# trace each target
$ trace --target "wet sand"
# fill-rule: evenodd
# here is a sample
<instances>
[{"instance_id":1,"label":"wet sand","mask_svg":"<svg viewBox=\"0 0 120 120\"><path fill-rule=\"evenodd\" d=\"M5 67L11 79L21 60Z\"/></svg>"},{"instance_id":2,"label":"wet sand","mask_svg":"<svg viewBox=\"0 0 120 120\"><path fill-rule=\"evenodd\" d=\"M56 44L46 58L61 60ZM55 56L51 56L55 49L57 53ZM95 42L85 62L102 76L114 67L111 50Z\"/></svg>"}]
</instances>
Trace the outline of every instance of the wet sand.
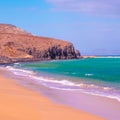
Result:
<instances>
[{"instance_id":1,"label":"wet sand","mask_svg":"<svg viewBox=\"0 0 120 120\"><path fill-rule=\"evenodd\" d=\"M6 77L4 71L0 71L0 120L101 120L103 119L95 115L89 114L91 113L84 112L80 110L73 109L73 108L62 105L57 104L53 102L47 98L36 92L20 86L20 85L10 78Z\"/></svg>"}]
</instances>

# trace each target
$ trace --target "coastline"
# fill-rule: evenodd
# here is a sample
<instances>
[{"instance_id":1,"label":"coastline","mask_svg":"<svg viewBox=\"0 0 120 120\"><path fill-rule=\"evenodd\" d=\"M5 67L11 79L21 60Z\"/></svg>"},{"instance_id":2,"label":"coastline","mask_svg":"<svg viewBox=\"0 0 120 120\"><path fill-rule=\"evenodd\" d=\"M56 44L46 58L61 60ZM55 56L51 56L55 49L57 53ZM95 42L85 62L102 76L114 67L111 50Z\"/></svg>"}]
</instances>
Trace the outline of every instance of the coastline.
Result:
<instances>
[{"instance_id":1,"label":"coastline","mask_svg":"<svg viewBox=\"0 0 120 120\"><path fill-rule=\"evenodd\" d=\"M0 104L0 119L8 120L12 119L13 120L34 120L32 119L39 120L56 120L67 119L71 120L75 119L89 120L99 120L103 118L101 118L96 116L88 113L87 112L83 112L79 110L77 110L73 108L67 107L63 105L59 105L55 103L54 103L45 97L44 97L40 94L34 91L28 89L24 87L22 87L16 82L10 78L7 77L7 72L2 70L0 70L0 93L1 99Z\"/></svg>"}]
</instances>

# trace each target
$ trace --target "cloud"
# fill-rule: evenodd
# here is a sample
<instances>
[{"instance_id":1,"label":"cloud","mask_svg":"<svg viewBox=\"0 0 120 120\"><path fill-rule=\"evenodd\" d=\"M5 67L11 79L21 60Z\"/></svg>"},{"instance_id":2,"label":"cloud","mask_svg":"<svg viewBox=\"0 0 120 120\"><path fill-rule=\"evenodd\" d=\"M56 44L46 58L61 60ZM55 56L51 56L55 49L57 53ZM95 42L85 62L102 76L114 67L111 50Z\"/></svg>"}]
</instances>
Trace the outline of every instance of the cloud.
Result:
<instances>
[{"instance_id":1,"label":"cloud","mask_svg":"<svg viewBox=\"0 0 120 120\"><path fill-rule=\"evenodd\" d=\"M120 1L118 0L46 0L47 2L52 4L54 8L52 9L59 10L67 11L76 12L85 13L89 14L98 15L115 16L120 16Z\"/></svg>"}]
</instances>

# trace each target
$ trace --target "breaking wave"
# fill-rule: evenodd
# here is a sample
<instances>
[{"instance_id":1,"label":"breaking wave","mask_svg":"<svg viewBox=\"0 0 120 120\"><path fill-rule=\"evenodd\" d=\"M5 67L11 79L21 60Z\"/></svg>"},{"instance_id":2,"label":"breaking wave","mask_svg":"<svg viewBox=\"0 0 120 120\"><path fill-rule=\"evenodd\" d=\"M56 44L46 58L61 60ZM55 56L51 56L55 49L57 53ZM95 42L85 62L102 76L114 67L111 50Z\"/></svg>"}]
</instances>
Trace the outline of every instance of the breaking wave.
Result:
<instances>
[{"instance_id":1,"label":"breaking wave","mask_svg":"<svg viewBox=\"0 0 120 120\"><path fill-rule=\"evenodd\" d=\"M78 91L89 94L94 95L102 96L114 99L118 99L116 100L120 101L120 94L119 96L120 90L118 90L112 87L101 86L93 84L87 84L83 82L84 83L80 82L74 82L74 80L65 79L64 78L62 79L57 78L59 79L57 79L53 77L46 76L42 76L42 74L37 74L36 72L29 70L22 69L11 67L13 66L6 66L7 70L9 70L15 74L15 75L23 77L27 77L29 81L30 78L32 81L38 83L36 84L40 84L53 89L65 90L72 91ZM94 74L84 74L87 76L91 76ZM17 64L19 64L18 62Z\"/></svg>"}]
</instances>

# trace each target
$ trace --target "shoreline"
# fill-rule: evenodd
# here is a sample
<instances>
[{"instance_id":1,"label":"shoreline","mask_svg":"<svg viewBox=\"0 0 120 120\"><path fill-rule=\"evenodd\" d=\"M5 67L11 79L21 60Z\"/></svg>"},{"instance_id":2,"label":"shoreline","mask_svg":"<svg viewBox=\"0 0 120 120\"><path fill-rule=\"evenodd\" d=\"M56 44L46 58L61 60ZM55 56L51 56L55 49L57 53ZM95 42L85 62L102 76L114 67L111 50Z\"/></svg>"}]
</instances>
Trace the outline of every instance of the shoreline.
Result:
<instances>
[{"instance_id":1,"label":"shoreline","mask_svg":"<svg viewBox=\"0 0 120 120\"><path fill-rule=\"evenodd\" d=\"M119 103L116 99L112 99L107 97L95 95L91 95L91 94L78 91L73 91L63 90L51 88L47 87L49 86L45 86L38 80L31 79L31 78L25 75L30 75L25 72L24 76L19 75L19 71L17 75L13 73L14 72L8 69L3 67L3 71L4 71L6 77L13 80L19 85L23 87L28 90L36 92L57 104L70 107L79 111L84 111L88 113L92 114L96 116L101 116L99 117L105 118L111 120L113 120L117 118L120 118L120 113L119 115L120 107L120 101ZM49 75L46 74L47 78ZM29 72L28 70L27 72Z\"/></svg>"},{"instance_id":2,"label":"shoreline","mask_svg":"<svg viewBox=\"0 0 120 120\"><path fill-rule=\"evenodd\" d=\"M57 83L57 81L59 85L60 82L58 81L57 80L57 79L61 79L61 81L63 78L63 82L62 80L61 82L61 83L66 85L64 82L67 82L68 85L69 80L68 82L67 79L71 79L71 78L67 76L55 75L55 74L53 75L50 73L43 72L39 73L39 75L35 72L31 70L20 69L18 68L14 68L10 66L7 66L11 68L7 68L7 72L8 71L10 71L13 75L14 76L18 76L20 77L25 76L28 80L30 78L30 81L34 81L33 79L38 79L34 82L41 80L39 81L47 82L52 81L54 84L54 82ZM110 94L111 95L102 93L91 91L85 90L85 88L81 90L79 89L68 89L56 87L56 88L53 87L53 89L58 89L65 91L64 90L72 91L76 90L74 91L79 91L84 94L92 95L93 96L104 97L109 99L116 100L119 102L120 102L120 96L114 96ZM104 90L113 89L111 88L102 86L100 89L106 89ZM87 87L87 85L90 85L88 84L82 83L81 86L83 86ZM51 78L53 77L56 79L49 79L50 76ZM52 88L51 85L50 87L48 83L48 87L46 84L47 87ZM28 78L27 78L25 74L26 74L30 77ZM99 87L101 86L95 85L94 85L95 87ZM69 84L75 84L71 82L70 82ZM19 76L19 72L23 72L20 74ZM93 85L94 84L90 84L92 87ZM3 67L3 69L6 69L6 68ZM76 77L74 80L77 79ZM75 85L76 87L76 84Z\"/></svg>"},{"instance_id":3,"label":"shoreline","mask_svg":"<svg viewBox=\"0 0 120 120\"><path fill-rule=\"evenodd\" d=\"M34 91L21 86L16 82L12 79L7 77L7 72L5 71L0 70L0 87L1 91L0 92L1 100L0 105L1 103L0 112L0 119L8 120L12 119L13 120L34 120L32 119L39 120L56 120L67 119L71 120L75 119L90 120L98 120L103 119L95 115L89 114L90 113L80 111L73 108L62 105L61 105L54 103L53 102L42 95Z\"/></svg>"}]
</instances>

